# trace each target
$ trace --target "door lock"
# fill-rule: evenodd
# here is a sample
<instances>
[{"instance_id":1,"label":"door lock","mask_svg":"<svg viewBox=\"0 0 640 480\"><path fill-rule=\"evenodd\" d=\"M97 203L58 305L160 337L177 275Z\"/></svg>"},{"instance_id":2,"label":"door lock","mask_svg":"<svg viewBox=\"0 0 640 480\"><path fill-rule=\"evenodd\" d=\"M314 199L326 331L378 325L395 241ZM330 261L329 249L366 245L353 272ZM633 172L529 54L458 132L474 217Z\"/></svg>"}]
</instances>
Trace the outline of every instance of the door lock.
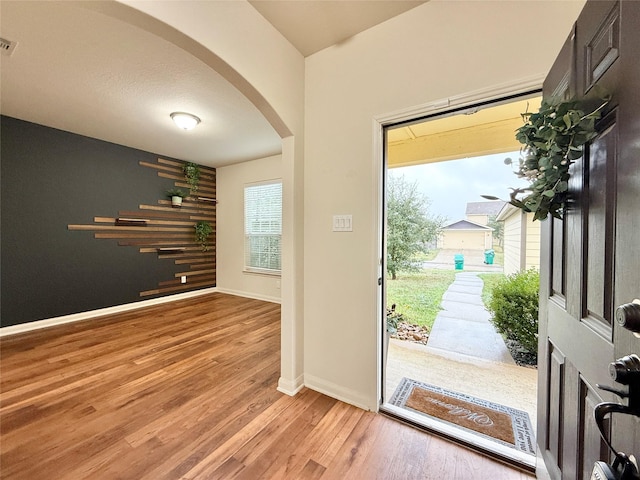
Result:
<instances>
[{"instance_id":1,"label":"door lock","mask_svg":"<svg viewBox=\"0 0 640 480\"><path fill-rule=\"evenodd\" d=\"M601 403L596 406L594 412L596 423L603 439L615 456L614 463L610 465L604 462L596 462L592 473L591 480L640 480L640 473L636 459L632 454L628 456L624 453L616 451L613 447L610 440L605 433L604 420L608 414L619 413L640 417L640 357L632 353L613 362L609 366L609 372L614 381L619 384L628 386L628 392L606 386L596 385L600 389L609 391L623 398L628 398L628 405L610 402Z\"/></svg>"},{"instance_id":2,"label":"door lock","mask_svg":"<svg viewBox=\"0 0 640 480\"><path fill-rule=\"evenodd\" d=\"M640 338L640 300L636 299L633 302L621 305L616 309L615 316L617 323L621 326L633 332L636 337Z\"/></svg>"}]
</instances>

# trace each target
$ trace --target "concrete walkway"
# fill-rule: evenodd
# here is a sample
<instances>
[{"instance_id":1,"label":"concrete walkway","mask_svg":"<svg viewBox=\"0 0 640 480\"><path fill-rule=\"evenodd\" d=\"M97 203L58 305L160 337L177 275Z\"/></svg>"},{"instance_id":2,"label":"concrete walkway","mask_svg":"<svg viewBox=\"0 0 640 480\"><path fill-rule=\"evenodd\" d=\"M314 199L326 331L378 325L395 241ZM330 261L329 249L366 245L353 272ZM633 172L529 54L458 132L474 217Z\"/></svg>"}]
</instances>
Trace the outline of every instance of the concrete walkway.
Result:
<instances>
[{"instance_id":1,"label":"concrete walkway","mask_svg":"<svg viewBox=\"0 0 640 480\"><path fill-rule=\"evenodd\" d=\"M536 430L537 372L535 368L521 367L515 364L502 339L495 331L489 320L490 316L484 307L481 297L483 283L476 273L463 272L456 274L456 279L443 296L441 304L443 309L437 317L426 346L394 339L390 341L386 367L385 398L389 399L404 376L405 377L525 411L529 414L534 430Z\"/></svg>"},{"instance_id":2,"label":"concrete walkway","mask_svg":"<svg viewBox=\"0 0 640 480\"><path fill-rule=\"evenodd\" d=\"M481 359L508 364L515 364L502 338L496 331L490 321L490 314L485 308L481 297L483 282L475 273L464 272L456 274L456 279L442 297L441 309L436 318L428 340L427 349L437 353L444 351L451 353L457 353Z\"/></svg>"}]
</instances>

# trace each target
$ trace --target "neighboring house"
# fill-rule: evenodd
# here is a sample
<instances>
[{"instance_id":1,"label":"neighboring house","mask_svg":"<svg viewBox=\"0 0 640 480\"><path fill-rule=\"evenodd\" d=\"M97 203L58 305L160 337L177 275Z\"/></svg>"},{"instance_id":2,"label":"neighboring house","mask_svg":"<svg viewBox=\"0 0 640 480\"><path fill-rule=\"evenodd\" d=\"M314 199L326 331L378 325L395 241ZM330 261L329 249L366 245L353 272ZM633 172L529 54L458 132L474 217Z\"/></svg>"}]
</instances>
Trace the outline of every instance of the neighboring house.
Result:
<instances>
[{"instance_id":1,"label":"neighboring house","mask_svg":"<svg viewBox=\"0 0 640 480\"><path fill-rule=\"evenodd\" d=\"M465 213L468 220L480 225L488 225L489 217L498 215L498 214L504 206L506 202L500 200L498 201L468 202Z\"/></svg>"},{"instance_id":2,"label":"neighboring house","mask_svg":"<svg viewBox=\"0 0 640 480\"><path fill-rule=\"evenodd\" d=\"M503 244L504 254L504 273L507 275L531 268L539 269L540 261L540 222L533 222L533 213L526 213L520 209L510 204L505 204L497 216L497 220L504 222Z\"/></svg>"},{"instance_id":3,"label":"neighboring house","mask_svg":"<svg viewBox=\"0 0 640 480\"><path fill-rule=\"evenodd\" d=\"M445 226L441 229L438 239L438 248L460 250L464 249L471 250L486 250L492 248L493 242L493 229L485 225L481 225L467 220L460 220Z\"/></svg>"}]
</instances>

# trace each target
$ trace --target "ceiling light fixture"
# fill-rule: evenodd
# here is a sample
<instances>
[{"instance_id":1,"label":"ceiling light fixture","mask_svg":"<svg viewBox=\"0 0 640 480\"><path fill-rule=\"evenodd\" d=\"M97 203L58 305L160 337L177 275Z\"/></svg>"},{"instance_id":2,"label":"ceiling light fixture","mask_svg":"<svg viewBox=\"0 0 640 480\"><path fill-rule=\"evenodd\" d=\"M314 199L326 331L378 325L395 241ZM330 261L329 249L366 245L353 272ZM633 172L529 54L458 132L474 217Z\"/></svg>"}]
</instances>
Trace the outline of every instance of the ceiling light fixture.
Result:
<instances>
[{"instance_id":1,"label":"ceiling light fixture","mask_svg":"<svg viewBox=\"0 0 640 480\"><path fill-rule=\"evenodd\" d=\"M188 113L182 112L174 112L170 114L170 115L173 120L178 127L187 130L191 130L202 121L196 116Z\"/></svg>"}]
</instances>

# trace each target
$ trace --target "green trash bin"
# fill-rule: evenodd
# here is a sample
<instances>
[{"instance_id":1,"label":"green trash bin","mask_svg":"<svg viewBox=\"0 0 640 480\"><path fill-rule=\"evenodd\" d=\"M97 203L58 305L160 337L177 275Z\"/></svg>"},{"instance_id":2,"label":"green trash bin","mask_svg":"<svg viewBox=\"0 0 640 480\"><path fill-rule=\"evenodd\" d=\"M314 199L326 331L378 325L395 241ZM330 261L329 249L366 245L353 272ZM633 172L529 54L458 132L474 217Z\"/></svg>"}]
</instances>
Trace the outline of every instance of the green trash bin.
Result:
<instances>
[{"instance_id":1,"label":"green trash bin","mask_svg":"<svg viewBox=\"0 0 640 480\"><path fill-rule=\"evenodd\" d=\"M461 254L455 254L454 256L454 260L455 270L463 270L464 264L464 256Z\"/></svg>"},{"instance_id":2,"label":"green trash bin","mask_svg":"<svg viewBox=\"0 0 640 480\"><path fill-rule=\"evenodd\" d=\"M495 255L495 251L492 249L490 249L484 252L485 259L484 263L488 265L492 265L494 260Z\"/></svg>"}]
</instances>

